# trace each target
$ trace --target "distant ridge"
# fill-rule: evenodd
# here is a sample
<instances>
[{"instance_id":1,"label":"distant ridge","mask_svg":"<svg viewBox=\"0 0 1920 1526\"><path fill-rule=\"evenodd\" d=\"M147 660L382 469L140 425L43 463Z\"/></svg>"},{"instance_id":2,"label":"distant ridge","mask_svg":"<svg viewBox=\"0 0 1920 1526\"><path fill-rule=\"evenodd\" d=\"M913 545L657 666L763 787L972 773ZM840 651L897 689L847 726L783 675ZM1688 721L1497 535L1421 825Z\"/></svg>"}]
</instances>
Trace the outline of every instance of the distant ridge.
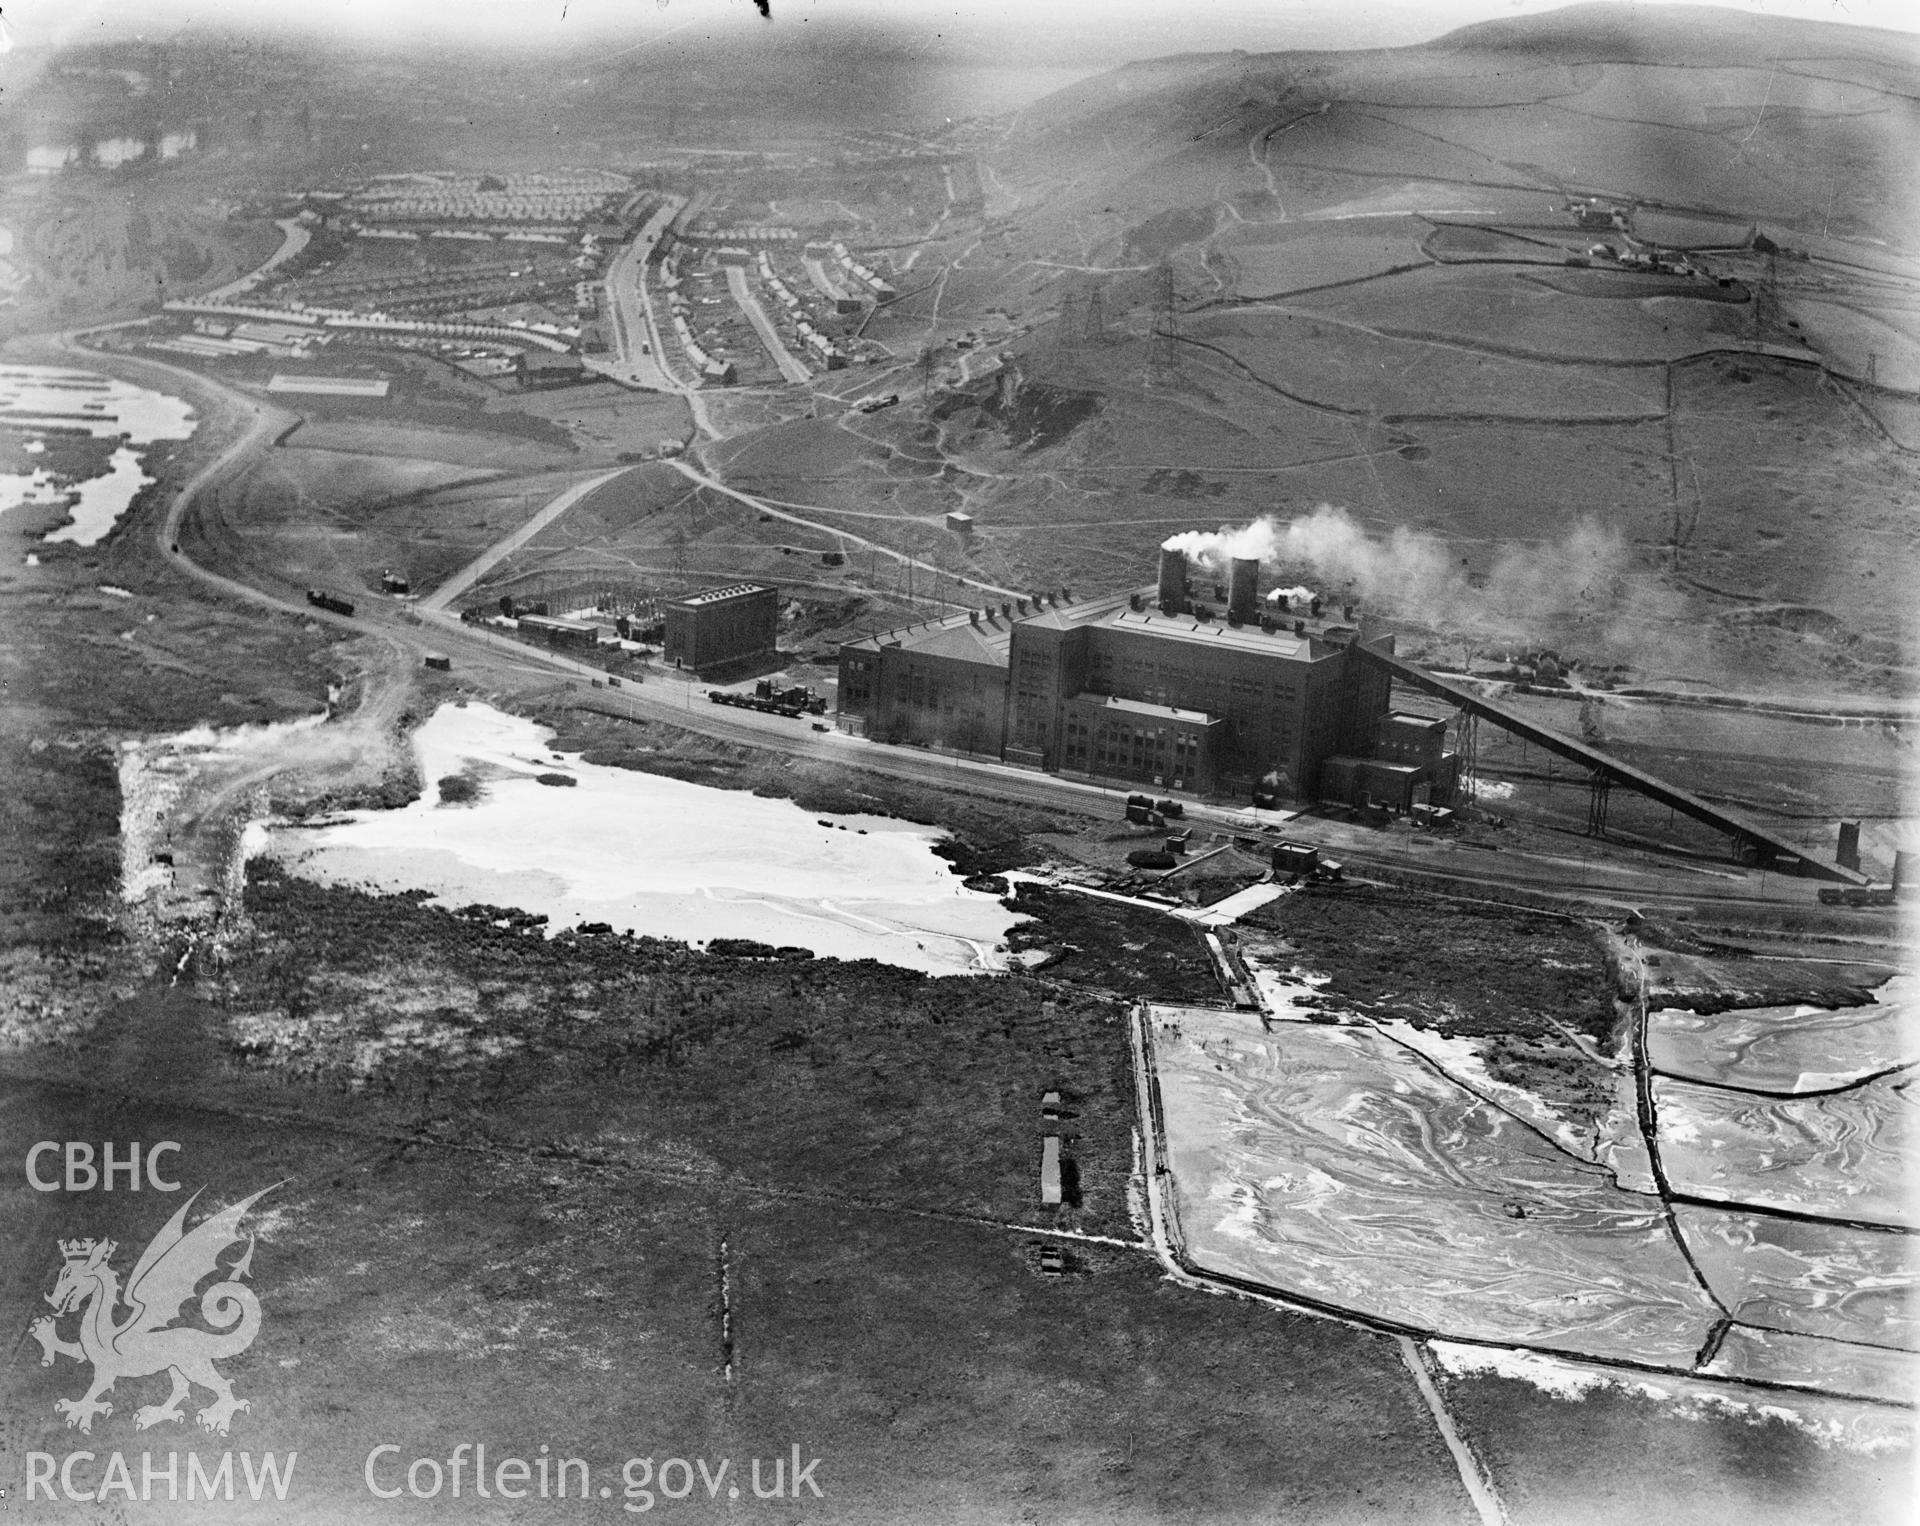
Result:
<instances>
[{"instance_id":1,"label":"distant ridge","mask_svg":"<svg viewBox=\"0 0 1920 1526\"><path fill-rule=\"evenodd\" d=\"M1654 64L1731 63L1750 61L1762 66L1783 55L1886 63L1893 57L1920 67L1920 37L1904 32L1701 5L1650 7L1601 1L1541 13L1472 23L1418 46L1431 50L1552 52L1559 62L1601 58Z\"/></svg>"}]
</instances>

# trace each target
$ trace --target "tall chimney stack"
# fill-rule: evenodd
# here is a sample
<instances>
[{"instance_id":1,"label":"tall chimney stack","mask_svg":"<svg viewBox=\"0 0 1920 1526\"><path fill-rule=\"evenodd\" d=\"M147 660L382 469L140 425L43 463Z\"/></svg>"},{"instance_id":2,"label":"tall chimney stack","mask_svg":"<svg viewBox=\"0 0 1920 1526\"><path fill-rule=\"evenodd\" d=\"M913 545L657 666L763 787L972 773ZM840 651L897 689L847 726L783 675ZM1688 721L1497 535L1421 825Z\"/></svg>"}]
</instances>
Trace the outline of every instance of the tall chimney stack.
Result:
<instances>
[{"instance_id":1,"label":"tall chimney stack","mask_svg":"<svg viewBox=\"0 0 1920 1526\"><path fill-rule=\"evenodd\" d=\"M1169 613L1182 611L1188 607L1187 560L1185 554L1177 550L1163 547L1160 553L1158 599L1163 610Z\"/></svg>"},{"instance_id":2,"label":"tall chimney stack","mask_svg":"<svg viewBox=\"0 0 1920 1526\"><path fill-rule=\"evenodd\" d=\"M1260 564L1256 558L1235 558L1231 560L1228 605L1229 616L1243 622L1252 622L1256 617L1257 590Z\"/></svg>"}]
</instances>

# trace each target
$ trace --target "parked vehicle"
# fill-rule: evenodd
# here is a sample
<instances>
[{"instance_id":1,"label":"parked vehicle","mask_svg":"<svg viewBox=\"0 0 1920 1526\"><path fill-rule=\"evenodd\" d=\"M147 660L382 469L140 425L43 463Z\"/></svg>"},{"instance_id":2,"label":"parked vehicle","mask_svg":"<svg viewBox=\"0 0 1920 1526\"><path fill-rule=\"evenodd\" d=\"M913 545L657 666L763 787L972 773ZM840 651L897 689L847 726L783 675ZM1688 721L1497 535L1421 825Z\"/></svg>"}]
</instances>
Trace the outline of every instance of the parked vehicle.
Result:
<instances>
[{"instance_id":1,"label":"parked vehicle","mask_svg":"<svg viewBox=\"0 0 1920 1526\"><path fill-rule=\"evenodd\" d=\"M306 595L308 602L317 607L345 616L353 615L355 607L353 603L339 596L320 589L309 589Z\"/></svg>"}]
</instances>

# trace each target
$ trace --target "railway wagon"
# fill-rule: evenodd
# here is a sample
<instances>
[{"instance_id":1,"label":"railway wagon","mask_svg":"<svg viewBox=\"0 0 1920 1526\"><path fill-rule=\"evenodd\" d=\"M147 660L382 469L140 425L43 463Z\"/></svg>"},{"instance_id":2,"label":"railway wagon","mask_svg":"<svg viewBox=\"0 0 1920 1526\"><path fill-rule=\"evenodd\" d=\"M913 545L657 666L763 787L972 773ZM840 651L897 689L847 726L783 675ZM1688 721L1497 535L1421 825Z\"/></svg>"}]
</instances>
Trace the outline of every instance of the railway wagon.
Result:
<instances>
[{"instance_id":1,"label":"railway wagon","mask_svg":"<svg viewBox=\"0 0 1920 1526\"><path fill-rule=\"evenodd\" d=\"M317 607L345 616L351 616L356 608L352 602L336 594L321 589L308 589L306 595L308 602Z\"/></svg>"}]
</instances>

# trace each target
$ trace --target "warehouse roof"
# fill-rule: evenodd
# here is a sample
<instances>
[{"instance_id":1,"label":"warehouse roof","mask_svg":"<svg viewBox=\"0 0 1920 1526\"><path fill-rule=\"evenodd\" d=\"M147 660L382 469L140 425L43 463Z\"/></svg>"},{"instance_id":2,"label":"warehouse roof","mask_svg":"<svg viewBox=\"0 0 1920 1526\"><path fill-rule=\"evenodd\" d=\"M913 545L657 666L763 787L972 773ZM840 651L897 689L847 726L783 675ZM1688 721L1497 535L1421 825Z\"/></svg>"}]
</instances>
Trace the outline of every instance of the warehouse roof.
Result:
<instances>
[{"instance_id":1,"label":"warehouse roof","mask_svg":"<svg viewBox=\"0 0 1920 1526\"><path fill-rule=\"evenodd\" d=\"M884 647L957 660L978 662L1002 669L1006 668L1013 621L996 613L968 612L876 634L844 645L857 650L877 651Z\"/></svg>"},{"instance_id":2,"label":"warehouse roof","mask_svg":"<svg viewBox=\"0 0 1920 1526\"><path fill-rule=\"evenodd\" d=\"M899 644L909 645L918 653L961 660L988 663L998 668L1006 667L1011 632L1005 627L976 626L969 623L951 624L942 623L942 627L920 633L920 639Z\"/></svg>"},{"instance_id":3,"label":"warehouse roof","mask_svg":"<svg viewBox=\"0 0 1920 1526\"><path fill-rule=\"evenodd\" d=\"M1119 593L1092 599L1085 599L1067 603L1056 602L1051 609L1036 612L1024 619L1023 623L1049 628L1070 629L1092 623L1125 608L1129 594Z\"/></svg>"},{"instance_id":4,"label":"warehouse roof","mask_svg":"<svg viewBox=\"0 0 1920 1526\"><path fill-rule=\"evenodd\" d=\"M1223 620L1199 621L1188 615L1166 615L1157 610L1137 611L1122 608L1101 622L1115 629L1135 631L1161 638L1200 644L1216 649L1229 649L1310 662L1329 654L1325 646L1317 646L1312 637L1296 635L1289 629L1278 628L1268 632L1256 624L1232 625Z\"/></svg>"},{"instance_id":5,"label":"warehouse roof","mask_svg":"<svg viewBox=\"0 0 1920 1526\"><path fill-rule=\"evenodd\" d=\"M593 634L597 628L591 623L563 617L529 614L517 616L519 625L539 630L571 632L577 634Z\"/></svg>"},{"instance_id":6,"label":"warehouse roof","mask_svg":"<svg viewBox=\"0 0 1920 1526\"><path fill-rule=\"evenodd\" d=\"M694 594L671 602L683 607L700 607L757 594L775 592L771 586L747 582L742 582Z\"/></svg>"}]
</instances>

